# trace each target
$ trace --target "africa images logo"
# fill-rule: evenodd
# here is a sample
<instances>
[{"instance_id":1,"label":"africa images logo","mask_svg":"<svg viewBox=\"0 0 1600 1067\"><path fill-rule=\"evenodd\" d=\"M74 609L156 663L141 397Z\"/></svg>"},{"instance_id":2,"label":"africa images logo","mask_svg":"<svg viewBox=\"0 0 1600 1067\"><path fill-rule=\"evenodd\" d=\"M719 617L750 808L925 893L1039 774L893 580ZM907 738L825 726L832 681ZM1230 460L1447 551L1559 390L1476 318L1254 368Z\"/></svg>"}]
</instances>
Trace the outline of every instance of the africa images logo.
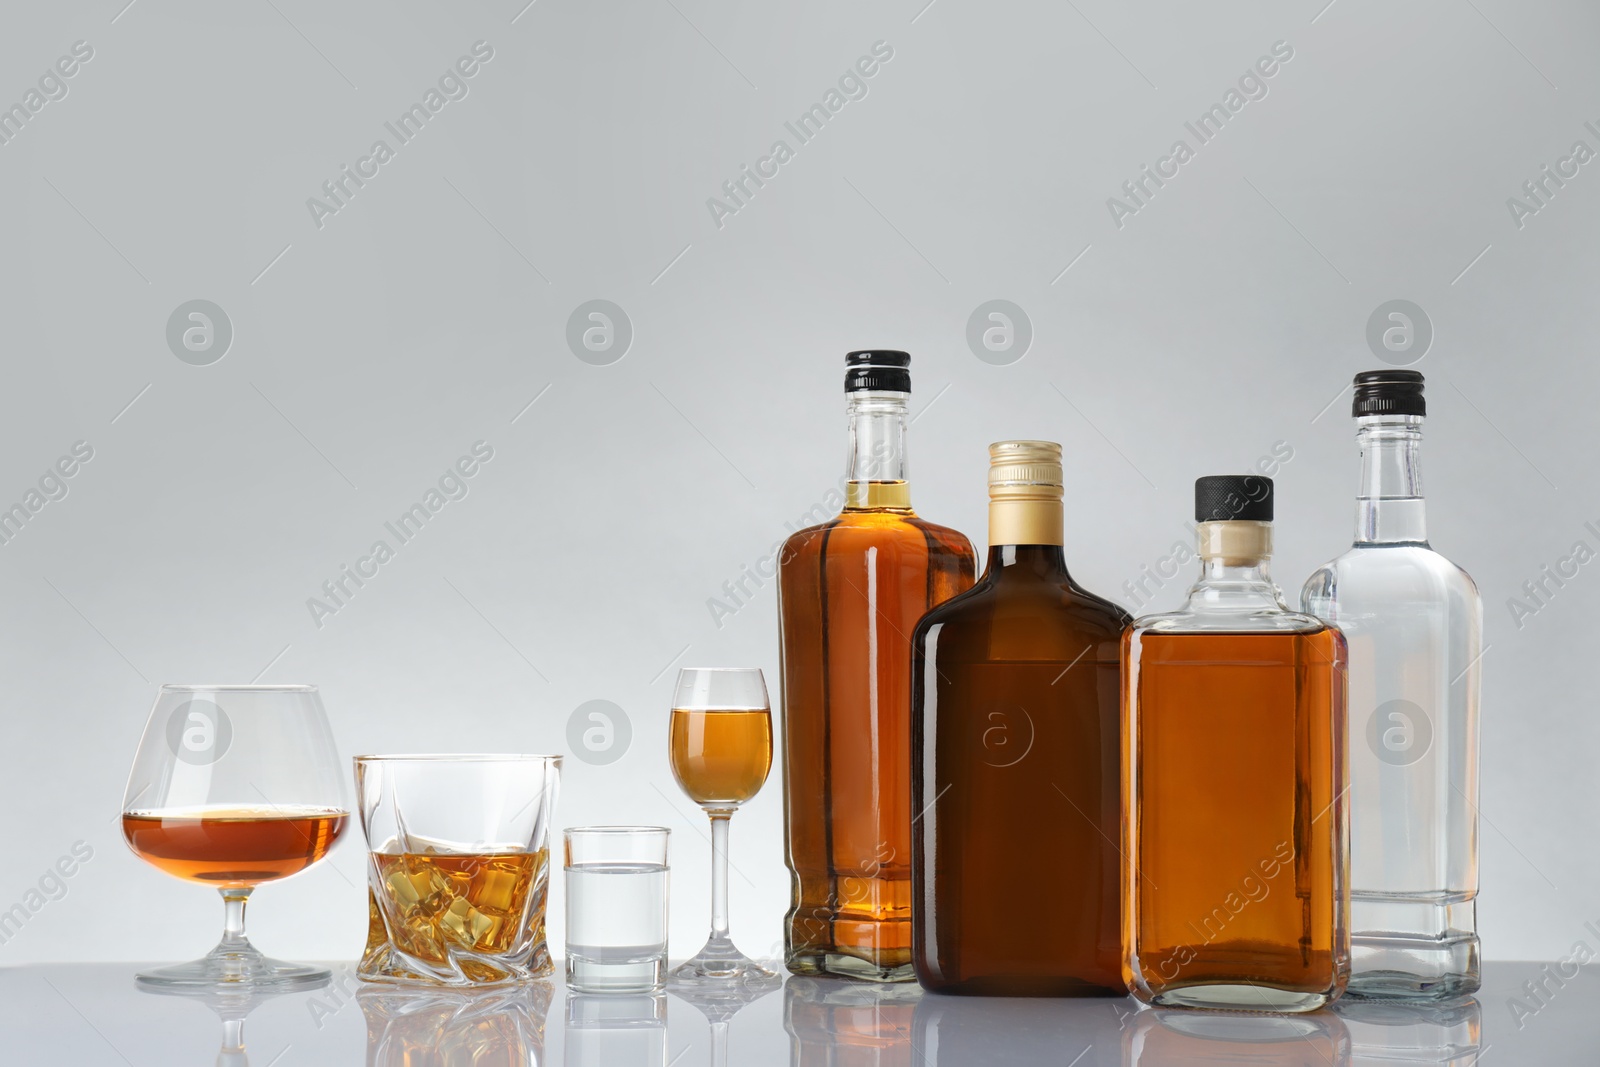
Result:
<instances>
[{"instance_id":1,"label":"africa images logo","mask_svg":"<svg viewBox=\"0 0 1600 1067\"><path fill-rule=\"evenodd\" d=\"M1433 733L1431 720L1422 707L1410 700L1392 699L1377 706L1367 721L1366 737L1369 748L1382 763L1397 767L1408 766L1422 759L1431 748Z\"/></svg>"},{"instance_id":2,"label":"africa images logo","mask_svg":"<svg viewBox=\"0 0 1600 1067\"><path fill-rule=\"evenodd\" d=\"M168 717L165 734L169 747L182 763L198 766L211 765L224 756L231 745L233 731L230 718L221 706L211 700L202 698L187 701L177 706Z\"/></svg>"}]
</instances>

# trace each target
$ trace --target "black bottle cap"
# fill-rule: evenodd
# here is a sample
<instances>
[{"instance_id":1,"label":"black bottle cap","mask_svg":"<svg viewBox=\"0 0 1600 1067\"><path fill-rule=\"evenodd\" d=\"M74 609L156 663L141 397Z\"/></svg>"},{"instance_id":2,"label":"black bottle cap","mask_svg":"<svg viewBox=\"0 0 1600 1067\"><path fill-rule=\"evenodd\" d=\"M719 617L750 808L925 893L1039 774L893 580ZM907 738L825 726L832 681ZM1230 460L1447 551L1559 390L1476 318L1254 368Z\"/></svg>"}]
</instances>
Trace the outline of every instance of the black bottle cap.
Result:
<instances>
[{"instance_id":1,"label":"black bottle cap","mask_svg":"<svg viewBox=\"0 0 1600 1067\"><path fill-rule=\"evenodd\" d=\"M1271 477L1253 475L1217 475L1198 478L1195 483L1195 518L1197 522L1220 521L1272 521L1274 487Z\"/></svg>"},{"instance_id":2,"label":"black bottle cap","mask_svg":"<svg viewBox=\"0 0 1600 1067\"><path fill-rule=\"evenodd\" d=\"M1353 417L1373 415L1406 415L1425 416L1424 376L1418 371L1402 369L1390 369L1361 372L1354 377Z\"/></svg>"},{"instance_id":3,"label":"black bottle cap","mask_svg":"<svg viewBox=\"0 0 1600 1067\"><path fill-rule=\"evenodd\" d=\"M845 391L849 393L859 391L892 391L909 393L911 389L909 370L910 356L905 351L885 350L864 350L849 352L846 357L847 369L845 380Z\"/></svg>"}]
</instances>

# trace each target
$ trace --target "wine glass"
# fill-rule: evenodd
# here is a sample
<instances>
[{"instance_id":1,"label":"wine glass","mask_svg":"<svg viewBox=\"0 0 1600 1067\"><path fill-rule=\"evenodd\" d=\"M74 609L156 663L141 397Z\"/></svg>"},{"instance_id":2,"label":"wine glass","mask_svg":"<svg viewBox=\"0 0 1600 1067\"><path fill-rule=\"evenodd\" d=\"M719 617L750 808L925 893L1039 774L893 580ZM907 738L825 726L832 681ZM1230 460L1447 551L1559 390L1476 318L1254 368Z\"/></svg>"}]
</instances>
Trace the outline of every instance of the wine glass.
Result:
<instances>
[{"instance_id":1,"label":"wine glass","mask_svg":"<svg viewBox=\"0 0 1600 1067\"><path fill-rule=\"evenodd\" d=\"M141 984L160 986L226 986L256 990L307 988L329 979L329 970L271 960L252 946L245 935L245 904L256 885L296 874L325 857L349 821L344 779L317 688L309 685L163 685L157 697L135 757L122 808L122 832L133 853L169 875L219 889L226 907L222 941L201 960L139 974Z\"/></svg>"},{"instance_id":2,"label":"wine glass","mask_svg":"<svg viewBox=\"0 0 1600 1067\"><path fill-rule=\"evenodd\" d=\"M777 976L756 964L735 947L728 932L728 823L735 810L759 791L769 774L772 757L772 730L768 693L759 668L685 668L679 671L671 713L669 762L680 788L706 811L711 821L713 852L712 916L710 937L701 951L670 974L675 985L708 985L721 987L740 982L759 984Z\"/></svg>"}]
</instances>

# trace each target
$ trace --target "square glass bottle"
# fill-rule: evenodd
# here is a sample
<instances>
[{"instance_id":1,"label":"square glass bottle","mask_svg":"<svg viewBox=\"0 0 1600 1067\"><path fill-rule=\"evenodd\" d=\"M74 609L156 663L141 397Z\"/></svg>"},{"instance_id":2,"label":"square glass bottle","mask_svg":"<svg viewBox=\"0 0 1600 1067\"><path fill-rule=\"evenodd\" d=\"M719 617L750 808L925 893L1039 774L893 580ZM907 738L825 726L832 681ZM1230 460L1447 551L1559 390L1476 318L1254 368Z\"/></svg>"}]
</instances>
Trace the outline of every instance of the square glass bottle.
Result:
<instances>
[{"instance_id":1,"label":"square glass bottle","mask_svg":"<svg viewBox=\"0 0 1600 1067\"><path fill-rule=\"evenodd\" d=\"M1140 618L1124 634L1124 803L1125 979L1137 999L1159 1006L1286 1012L1313 1011L1341 995L1349 973L1345 735L1345 641L1335 627L1288 609L1267 570L1272 548L1273 482L1251 475L1202 477L1195 484L1201 574L1179 611Z\"/></svg>"}]
</instances>

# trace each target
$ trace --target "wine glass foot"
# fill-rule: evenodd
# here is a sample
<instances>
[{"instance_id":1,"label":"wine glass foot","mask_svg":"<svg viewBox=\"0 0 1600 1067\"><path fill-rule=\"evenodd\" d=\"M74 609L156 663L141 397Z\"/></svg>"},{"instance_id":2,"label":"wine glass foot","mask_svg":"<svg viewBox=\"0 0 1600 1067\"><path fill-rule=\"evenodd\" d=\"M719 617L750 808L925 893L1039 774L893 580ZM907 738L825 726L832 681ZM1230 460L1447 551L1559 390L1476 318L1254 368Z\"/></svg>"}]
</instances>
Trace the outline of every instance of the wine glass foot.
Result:
<instances>
[{"instance_id":1,"label":"wine glass foot","mask_svg":"<svg viewBox=\"0 0 1600 1067\"><path fill-rule=\"evenodd\" d=\"M668 980L670 986L686 988L726 989L735 986L742 986L753 990L782 984L781 976L752 960L737 949L730 940L714 938L705 945L699 953L670 972Z\"/></svg>"},{"instance_id":2,"label":"wine glass foot","mask_svg":"<svg viewBox=\"0 0 1600 1067\"><path fill-rule=\"evenodd\" d=\"M247 943L220 945L200 960L138 973L137 985L149 988L224 988L243 991L280 991L311 988L326 983L332 975L328 969L276 960L267 957Z\"/></svg>"}]
</instances>

